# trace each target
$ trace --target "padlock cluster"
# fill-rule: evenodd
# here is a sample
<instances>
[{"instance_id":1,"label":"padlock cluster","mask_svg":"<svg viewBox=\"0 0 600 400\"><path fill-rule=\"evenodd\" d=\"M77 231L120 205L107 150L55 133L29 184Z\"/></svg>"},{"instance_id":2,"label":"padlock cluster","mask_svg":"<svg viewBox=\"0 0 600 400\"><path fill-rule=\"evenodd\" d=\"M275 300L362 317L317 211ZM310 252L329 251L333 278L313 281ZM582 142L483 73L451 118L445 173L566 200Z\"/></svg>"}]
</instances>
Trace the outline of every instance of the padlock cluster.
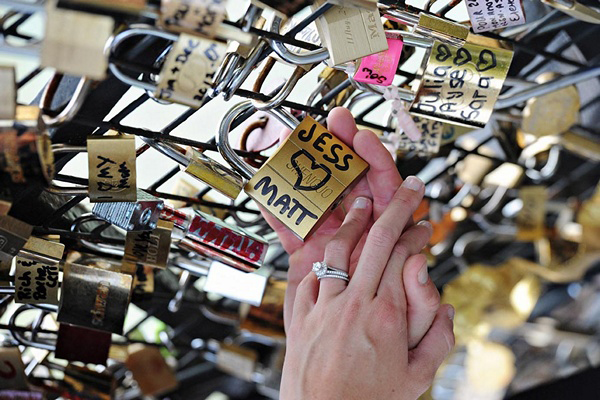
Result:
<instances>
[{"instance_id":1,"label":"padlock cluster","mask_svg":"<svg viewBox=\"0 0 600 400\"><path fill-rule=\"evenodd\" d=\"M497 398L544 382L550 374L518 374L538 368L535 351L557 356L559 346L589 351L589 342L576 335L600 333L600 322L592 311L597 287L585 279L600 259L600 190L598 185L600 93L598 51L594 42L600 11L583 0L427 0L416 6L403 1L279 0L47 0L35 3L0 0L0 238L0 333L0 399L88 398L101 399L164 396L198 399L220 390L234 398L278 398L285 347L283 307L287 282L288 256L277 235L290 235L305 244L331 216L345 214L344 199L370 171L354 144L335 136L327 126L327 115L337 106L351 110L360 130L370 129L388 149L402 175L417 174L426 182L426 196L413 219L430 219L435 233L425 251L433 281L457 310L456 329L458 348L434 382L432 398L449 399L456 393L475 393L474 398ZM179 135L182 124L212 101L227 101L218 129L204 142ZM163 108L175 102L186 110L165 128L126 125L125 118L147 102ZM149 173L135 163L148 150L178 164L146 188L137 179ZM559 374L596 365L600 360L574 352L554 364ZM269 93L262 92L267 76L276 68L288 68L292 74ZM80 152L87 157L88 172L73 177L60 172ZM572 302L546 302L543 290L562 286ZM36 86L37 97L32 104L22 104L23 90ZM25 24L31 17L44 21L37 38ZM504 379L482 375L492 359ZM119 102L132 90L138 97L126 106ZM542 313L533 306L552 303ZM298 89L310 94L297 101Z\"/></svg>"}]
</instances>

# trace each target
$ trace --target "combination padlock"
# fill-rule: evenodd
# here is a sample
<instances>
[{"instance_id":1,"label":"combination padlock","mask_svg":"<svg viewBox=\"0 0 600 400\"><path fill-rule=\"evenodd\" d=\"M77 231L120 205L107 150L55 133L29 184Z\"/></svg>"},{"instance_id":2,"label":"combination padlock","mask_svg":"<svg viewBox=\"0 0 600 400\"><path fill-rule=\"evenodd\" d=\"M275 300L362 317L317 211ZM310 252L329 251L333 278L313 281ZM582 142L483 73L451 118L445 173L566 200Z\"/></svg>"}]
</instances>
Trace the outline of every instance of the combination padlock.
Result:
<instances>
[{"instance_id":1,"label":"combination padlock","mask_svg":"<svg viewBox=\"0 0 600 400\"><path fill-rule=\"evenodd\" d=\"M330 212L338 206L358 181L368 171L368 164L351 149L311 118L307 116L301 124L291 115L282 109L277 108L269 111L293 130L292 134L281 144L277 150L257 172L237 156L228 141L228 137L232 121L240 114L253 108L252 102L243 102L232 108L222 120L219 131L219 149L226 161L248 181L245 187L246 193L289 228L304 241L326 219Z\"/></svg>"},{"instance_id":2,"label":"combination padlock","mask_svg":"<svg viewBox=\"0 0 600 400\"><path fill-rule=\"evenodd\" d=\"M173 45L166 57L156 83L152 84L140 81L125 74L114 63L109 63L109 69L118 79L127 84L135 87L139 87L152 93L158 99L182 104L195 108L201 107L205 96L213 84L215 75L224 58L226 51L226 45L218 41L203 38L183 33L179 35L154 29L150 27L140 27L126 30L116 35L111 45L111 52L113 52L127 39L134 36L153 36L173 41Z\"/></svg>"}]
</instances>

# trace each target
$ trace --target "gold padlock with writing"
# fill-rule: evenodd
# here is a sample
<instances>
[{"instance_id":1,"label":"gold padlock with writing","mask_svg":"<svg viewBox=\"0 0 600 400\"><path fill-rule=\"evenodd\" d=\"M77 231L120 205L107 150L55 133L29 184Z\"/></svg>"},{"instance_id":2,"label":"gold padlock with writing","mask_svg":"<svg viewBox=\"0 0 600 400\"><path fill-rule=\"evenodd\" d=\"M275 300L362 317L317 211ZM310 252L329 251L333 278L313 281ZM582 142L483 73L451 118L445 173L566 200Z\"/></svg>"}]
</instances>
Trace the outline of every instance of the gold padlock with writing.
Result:
<instances>
[{"instance_id":1,"label":"gold padlock with writing","mask_svg":"<svg viewBox=\"0 0 600 400\"><path fill-rule=\"evenodd\" d=\"M310 117L306 117L301 123L282 109L270 112L294 130L260 169L256 172L236 155L227 140L231 123L237 115L253 107L249 101L239 104L230 110L221 123L219 135L219 148L224 158L243 176L249 180L245 187L246 193L289 228L304 241L326 219L330 211L337 207L358 181L368 171L369 165L350 148Z\"/></svg>"}]
</instances>

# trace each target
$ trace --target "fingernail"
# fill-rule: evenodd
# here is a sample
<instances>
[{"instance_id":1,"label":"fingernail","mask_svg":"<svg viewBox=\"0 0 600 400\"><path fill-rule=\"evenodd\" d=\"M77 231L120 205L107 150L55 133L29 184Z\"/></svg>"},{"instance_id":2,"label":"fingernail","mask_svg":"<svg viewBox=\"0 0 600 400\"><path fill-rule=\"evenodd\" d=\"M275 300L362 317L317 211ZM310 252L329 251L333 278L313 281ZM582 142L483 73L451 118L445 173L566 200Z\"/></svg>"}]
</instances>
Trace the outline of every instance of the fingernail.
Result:
<instances>
[{"instance_id":1,"label":"fingernail","mask_svg":"<svg viewBox=\"0 0 600 400\"><path fill-rule=\"evenodd\" d=\"M365 209L368 205L368 199L364 197L359 197L357 198L356 198L353 204L353 208L361 209Z\"/></svg>"},{"instance_id":2,"label":"fingernail","mask_svg":"<svg viewBox=\"0 0 600 400\"><path fill-rule=\"evenodd\" d=\"M418 177L414 176L409 176L402 184L403 187L410 190L414 191L418 191L422 188L424 184L423 183Z\"/></svg>"},{"instance_id":3,"label":"fingernail","mask_svg":"<svg viewBox=\"0 0 600 400\"><path fill-rule=\"evenodd\" d=\"M450 306L448 309L448 316L451 321L454 319L455 314L455 310L453 306Z\"/></svg>"},{"instance_id":4,"label":"fingernail","mask_svg":"<svg viewBox=\"0 0 600 400\"><path fill-rule=\"evenodd\" d=\"M419 271L417 277L419 284L424 285L427 283L429 277L428 276L428 268L426 262L421 269Z\"/></svg>"},{"instance_id":5,"label":"fingernail","mask_svg":"<svg viewBox=\"0 0 600 400\"><path fill-rule=\"evenodd\" d=\"M417 225L426 227L427 228L432 232L433 231L433 227L431 223L429 221L425 220L422 220L418 222Z\"/></svg>"}]
</instances>

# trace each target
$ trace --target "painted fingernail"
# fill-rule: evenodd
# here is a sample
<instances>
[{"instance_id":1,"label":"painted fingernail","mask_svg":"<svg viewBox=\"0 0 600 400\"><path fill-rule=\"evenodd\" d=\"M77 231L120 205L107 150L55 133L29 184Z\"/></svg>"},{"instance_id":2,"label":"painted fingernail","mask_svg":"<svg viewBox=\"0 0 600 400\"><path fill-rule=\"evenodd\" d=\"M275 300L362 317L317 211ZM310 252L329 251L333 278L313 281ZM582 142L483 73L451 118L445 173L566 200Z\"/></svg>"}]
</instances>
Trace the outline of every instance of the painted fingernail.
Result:
<instances>
[{"instance_id":1,"label":"painted fingernail","mask_svg":"<svg viewBox=\"0 0 600 400\"><path fill-rule=\"evenodd\" d=\"M417 277L419 284L424 285L427 283L429 277L428 276L428 268L426 262L418 272Z\"/></svg>"},{"instance_id":2,"label":"painted fingernail","mask_svg":"<svg viewBox=\"0 0 600 400\"><path fill-rule=\"evenodd\" d=\"M455 310L453 306L449 306L448 311L448 316L451 321L454 319L455 314Z\"/></svg>"},{"instance_id":3,"label":"painted fingernail","mask_svg":"<svg viewBox=\"0 0 600 400\"><path fill-rule=\"evenodd\" d=\"M357 198L356 198L353 204L353 208L361 209L365 209L368 205L368 199L364 197L359 197Z\"/></svg>"},{"instance_id":4,"label":"painted fingernail","mask_svg":"<svg viewBox=\"0 0 600 400\"><path fill-rule=\"evenodd\" d=\"M422 220L418 222L417 225L427 227L425 228L429 229L431 233L433 231L433 227L431 223L429 221L425 220Z\"/></svg>"},{"instance_id":5,"label":"painted fingernail","mask_svg":"<svg viewBox=\"0 0 600 400\"><path fill-rule=\"evenodd\" d=\"M402 183L402 187L414 191L418 191L422 188L424 184L423 183L418 177L414 176L410 176Z\"/></svg>"}]
</instances>

